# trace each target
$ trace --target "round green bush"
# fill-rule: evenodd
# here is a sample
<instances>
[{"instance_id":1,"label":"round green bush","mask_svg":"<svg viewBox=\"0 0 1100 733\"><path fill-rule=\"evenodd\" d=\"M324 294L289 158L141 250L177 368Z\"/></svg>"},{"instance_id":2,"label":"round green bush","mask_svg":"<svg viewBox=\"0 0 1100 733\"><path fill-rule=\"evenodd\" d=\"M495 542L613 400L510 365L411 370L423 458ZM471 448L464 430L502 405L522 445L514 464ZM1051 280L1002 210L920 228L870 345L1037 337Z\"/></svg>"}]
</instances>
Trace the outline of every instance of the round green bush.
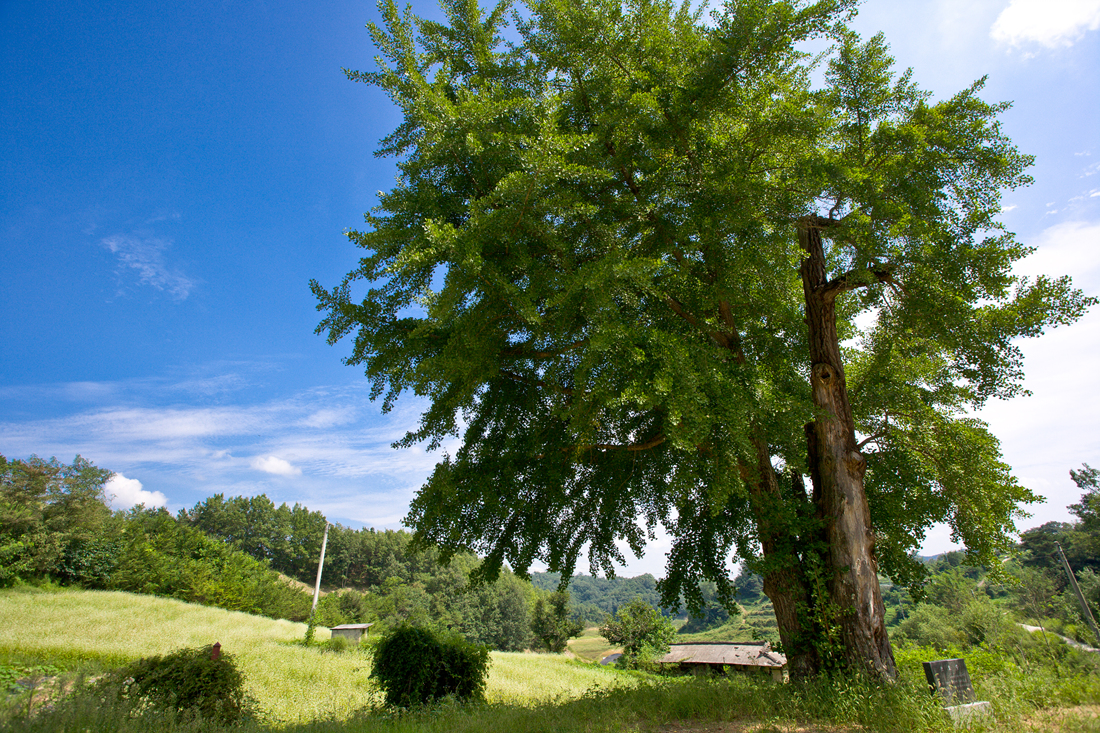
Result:
<instances>
[{"instance_id":1,"label":"round green bush","mask_svg":"<svg viewBox=\"0 0 1100 733\"><path fill-rule=\"evenodd\" d=\"M411 707L428 703L450 695L463 700L482 700L489 663L488 646L471 644L457 633L440 634L421 627L403 626L396 629L380 641L375 649L372 677L377 679L386 696L386 705L398 707Z\"/></svg>"},{"instance_id":2,"label":"round green bush","mask_svg":"<svg viewBox=\"0 0 1100 733\"><path fill-rule=\"evenodd\" d=\"M116 672L108 679L108 684L116 684L119 696L135 710L149 709L173 713L187 713L199 716L204 720L222 725L236 724L248 717L250 705L244 690L244 680L231 655L222 652L217 659L212 659L212 645L199 648L181 649L165 656L154 656L141 659L131 665Z\"/></svg>"}]
</instances>

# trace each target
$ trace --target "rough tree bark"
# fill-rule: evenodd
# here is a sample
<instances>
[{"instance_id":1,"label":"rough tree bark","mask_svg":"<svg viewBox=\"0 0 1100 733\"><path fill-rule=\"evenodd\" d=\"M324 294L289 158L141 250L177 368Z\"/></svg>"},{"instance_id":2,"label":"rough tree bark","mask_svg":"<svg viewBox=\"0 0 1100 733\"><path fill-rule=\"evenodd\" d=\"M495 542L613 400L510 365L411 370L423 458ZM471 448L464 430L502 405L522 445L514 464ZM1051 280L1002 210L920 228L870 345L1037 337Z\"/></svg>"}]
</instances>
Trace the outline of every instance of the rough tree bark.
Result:
<instances>
[{"instance_id":1,"label":"rough tree bark","mask_svg":"<svg viewBox=\"0 0 1100 733\"><path fill-rule=\"evenodd\" d=\"M798 222L799 243L805 254L800 271L805 297L805 312L809 333L812 397L818 416L807 428L808 450L815 502L825 531L827 586L830 600L837 609L842 658L853 668L864 666L881 677L894 678L896 668L885 626L885 613L878 582L873 533L863 480L867 462L858 450L836 328L835 300L842 287L829 282L821 233L830 221L810 216Z\"/></svg>"},{"instance_id":2,"label":"rough tree bark","mask_svg":"<svg viewBox=\"0 0 1100 733\"><path fill-rule=\"evenodd\" d=\"M741 466L741 474L750 491L750 500L764 557L761 572L764 592L772 602L779 633L792 678L807 678L815 675L821 670L821 660L814 642L815 621L813 617L813 599L805 568L802 563L798 535L791 531L798 525L797 496L783 496L766 441L758 439L754 441L757 454L757 466Z\"/></svg>"}]
</instances>

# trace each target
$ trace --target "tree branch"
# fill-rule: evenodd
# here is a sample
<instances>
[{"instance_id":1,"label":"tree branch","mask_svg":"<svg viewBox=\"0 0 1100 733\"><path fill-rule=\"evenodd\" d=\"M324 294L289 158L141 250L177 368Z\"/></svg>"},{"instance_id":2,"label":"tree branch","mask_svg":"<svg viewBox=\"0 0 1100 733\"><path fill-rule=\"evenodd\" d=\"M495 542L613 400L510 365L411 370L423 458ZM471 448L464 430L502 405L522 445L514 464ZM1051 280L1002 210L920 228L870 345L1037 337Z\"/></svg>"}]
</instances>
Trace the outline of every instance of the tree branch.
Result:
<instances>
[{"instance_id":1,"label":"tree branch","mask_svg":"<svg viewBox=\"0 0 1100 733\"><path fill-rule=\"evenodd\" d=\"M634 452L648 450L657 446L666 441L666 436L662 433L644 443L623 445L615 444L594 444L576 447L579 449L586 450L590 449L609 450L625 450L630 452Z\"/></svg>"},{"instance_id":2,"label":"tree branch","mask_svg":"<svg viewBox=\"0 0 1100 733\"><path fill-rule=\"evenodd\" d=\"M500 374L505 377L514 381L531 386L546 388L567 396L572 396L576 393L572 388L564 387L563 386L549 383L542 380L532 380L516 373L501 369Z\"/></svg>"},{"instance_id":3,"label":"tree branch","mask_svg":"<svg viewBox=\"0 0 1100 733\"><path fill-rule=\"evenodd\" d=\"M845 292L865 287L872 283L864 281L855 281L856 277L865 273L869 273L874 276L874 282L888 284L895 287L897 285L892 276L895 267L891 264L865 269L853 269L828 281L819 287L819 292L827 299L832 299Z\"/></svg>"},{"instance_id":4,"label":"tree branch","mask_svg":"<svg viewBox=\"0 0 1100 733\"><path fill-rule=\"evenodd\" d=\"M622 450L630 452L638 452L648 450L658 446L666 441L666 436L662 433L643 443L629 444L592 444L573 446L560 447L559 452L566 453L573 451L602 450L606 451L615 450ZM533 458L540 460L546 457L546 454L538 454Z\"/></svg>"},{"instance_id":5,"label":"tree branch","mask_svg":"<svg viewBox=\"0 0 1100 733\"><path fill-rule=\"evenodd\" d=\"M673 298L666 294L665 301L673 312L708 336L718 345L728 349L734 349L733 341L729 335L720 331L709 330L705 328L695 316L684 309L683 305Z\"/></svg>"},{"instance_id":6,"label":"tree branch","mask_svg":"<svg viewBox=\"0 0 1100 733\"><path fill-rule=\"evenodd\" d=\"M498 354L503 357L542 359L552 358L575 350L584 346L588 343L588 338L584 338L567 345L558 349L539 351L528 351L528 344L521 344L509 349L505 349Z\"/></svg>"}]
</instances>

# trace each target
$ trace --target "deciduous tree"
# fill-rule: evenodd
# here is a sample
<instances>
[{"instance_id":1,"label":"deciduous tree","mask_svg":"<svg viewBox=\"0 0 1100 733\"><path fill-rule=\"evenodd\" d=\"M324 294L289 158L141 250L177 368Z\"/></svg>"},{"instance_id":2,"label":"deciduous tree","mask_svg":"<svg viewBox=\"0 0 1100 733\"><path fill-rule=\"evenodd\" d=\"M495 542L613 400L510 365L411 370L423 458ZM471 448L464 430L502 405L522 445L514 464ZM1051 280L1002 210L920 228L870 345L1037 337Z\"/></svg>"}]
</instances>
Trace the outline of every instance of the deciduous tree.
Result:
<instances>
[{"instance_id":1,"label":"deciduous tree","mask_svg":"<svg viewBox=\"0 0 1100 733\"><path fill-rule=\"evenodd\" d=\"M675 638L676 632L670 621L657 610L637 597L614 615L608 615L604 623L600 628L600 633L612 646L622 646L621 666L633 668L650 664L668 652L671 643Z\"/></svg>"},{"instance_id":2,"label":"deciduous tree","mask_svg":"<svg viewBox=\"0 0 1100 733\"><path fill-rule=\"evenodd\" d=\"M104 484L114 473L97 467L78 455L71 464L62 464L54 457L48 461L35 455L25 460L9 460L0 454L0 585L6 585L18 579L63 572L67 580L74 573L95 564L95 580L101 580L105 570L96 556L103 543L104 528L112 513L105 503Z\"/></svg>"},{"instance_id":3,"label":"deciduous tree","mask_svg":"<svg viewBox=\"0 0 1100 733\"><path fill-rule=\"evenodd\" d=\"M485 553L484 573L508 563L522 573L537 559L569 577L585 547L593 569L613 572L625 545L638 554L658 524L674 537L660 589L666 602L702 609L701 581L714 581L720 599L732 607L731 552L762 576L794 674L810 674L827 664L854 664L890 677L894 671L876 575L881 570L909 584L922 578L910 555L933 522L946 522L980 561L1008 548L1018 505L1036 498L1013 479L985 425L968 415L988 399L1020 393L1021 355L1013 340L1077 318L1090 303L1064 279L1013 277L1010 266L1030 251L997 223L1002 189L1026 184L1028 159L1002 134L996 117L1008 106L980 100L981 81L939 103L893 67L883 38L861 41L847 29L852 0L742 0L727 3L705 23L700 11L663 0L531 0L516 22L518 40L504 42L508 2L484 13L473 0L446 0L444 23L422 20L383 1L383 24L371 26L380 69L348 76L384 88L405 115L378 152L399 157L399 180L350 238L369 254L331 291L313 282L330 342L355 334L349 364L362 365L386 411L407 390L431 400L418 425L399 446L462 434L462 447L439 463L409 511L420 541ZM797 50L815 38L834 44L824 60ZM361 302L350 295L359 280L371 284ZM812 85L817 63L825 63L824 87Z\"/></svg>"}]
</instances>

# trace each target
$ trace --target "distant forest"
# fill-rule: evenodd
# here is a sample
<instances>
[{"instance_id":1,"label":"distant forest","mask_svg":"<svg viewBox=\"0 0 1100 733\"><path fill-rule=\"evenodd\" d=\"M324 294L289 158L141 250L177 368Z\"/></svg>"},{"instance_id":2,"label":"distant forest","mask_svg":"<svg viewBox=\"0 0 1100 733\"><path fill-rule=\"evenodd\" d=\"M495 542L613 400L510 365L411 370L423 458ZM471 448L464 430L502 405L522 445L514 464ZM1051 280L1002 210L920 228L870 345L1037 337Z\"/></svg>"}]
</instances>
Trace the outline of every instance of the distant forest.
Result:
<instances>
[{"instance_id":1,"label":"distant forest","mask_svg":"<svg viewBox=\"0 0 1100 733\"><path fill-rule=\"evenodd\" d=\"M177 513L142 507L112 512L104 501L103 484L112 474L78 457L70 464L35 457L12 461L0 456L0 587L26 583L49 583L159 595L235 610L300 621L308 616L326 517L299 504L276 506L267 496L227 497L219 493ZM411 534L398 530L354 529L337 524L330 528L322 587L329 591L319 603L316 620L325 627L348 622L373 622L380 632L405 622L456 630L471 640L502 650L522 650L532 647L532 617L561 582L555 573L531 573L530 582L505 569L493 583L471 584L469 577L481 561L471 554L459 554L444 566L434 549L410 552ZM930 578L918 597L885 578L881 582L892 639L942 647L952 644L980 643L1003 610L1082 640L1090 640L1088 626L1060 564L1055 543L1062 547L1096 616L1100 610L1100 472L1087 466L1070 473L1084 492L1081 502L1069 507L1079 521L1050 523L1022 532L1018 554L993 570L968 565L964 553L950 553L924 562ZM660 610L683 617L680 634L716 639L775 638L770 606L758 575L745 572L736 578L738 608L733 616L716 601L713 585L702 588L707 603L701 618L688 618L675 609ZM587 626L596 625L637 597L659 608L654 576L602 579L581 574L571 579L569 613Z\"/></svg>"},{"instance_id":2,"label":"distant forest","mask_svg":"<svg viewBox=\"0 0 1100 733\"><path fill-rule=\"evenodd\" d=\"M105 500L102 484L113 474L77 457L71 465L39 458L9 460L0 455L0 587L26 583L49 583L156 595L301 622L309 614L326 517L299 504L276 506L267 496L229 497L217 494L173 515L166 510L140 507L112 513ZM469 575L481 562L471 554L458 554L445 566L434 549L410 553L411 534L398 530L354 529L338 524L330 527L323 578L325 593L317 609L316 622L325 626L351 622L372 622L380 632L404 622L456 630L472 641L503 650L525 650L533 644L531 622L539 602L551 594L505 569L493 583L470 584ZM616 579L608 585L647 589L644 598L652 598L653 578L645 575L640 581ZM602 622L605 603L593 602L589 624ZM616 605L634 597L626 591L613 592Z\"/></svg>"}]
</instances>

